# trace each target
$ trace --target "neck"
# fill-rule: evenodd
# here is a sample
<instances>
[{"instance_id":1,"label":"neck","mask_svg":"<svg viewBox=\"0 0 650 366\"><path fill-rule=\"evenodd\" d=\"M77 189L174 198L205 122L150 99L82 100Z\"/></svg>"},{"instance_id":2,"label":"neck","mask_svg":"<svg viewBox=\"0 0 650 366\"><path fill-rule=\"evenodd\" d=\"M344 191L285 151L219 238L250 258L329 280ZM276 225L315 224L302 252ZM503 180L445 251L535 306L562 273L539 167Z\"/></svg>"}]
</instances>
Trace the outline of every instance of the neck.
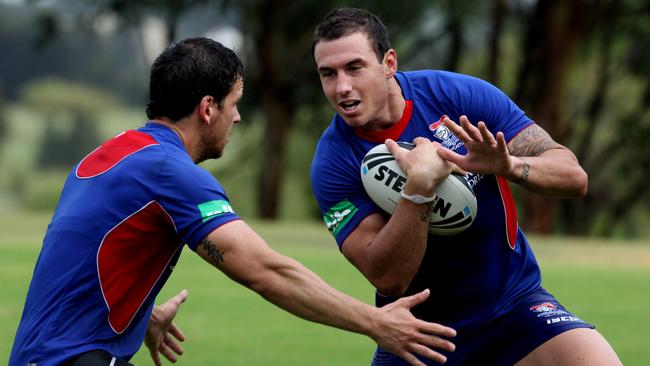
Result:
<instances>
[{"instance_id":1,"label":"neck","mask_svg":"<svg viewBox=\"0 0 650 366\"><path fill-rule=\"evenodd\" d=\"M401 88L394 77L388 81L388 95L385 109L381 116L375 120L368 123L363 129L370 130L383 130L391 127L400 120L403 114L406 103L405 98L403 97Z\"/></svg>"},{"instance_id":2,"label":"neck","mask_svg":"<svg viewBox=\"0 0 650 366\"><path fill-rule=\"evenodd\" d=\"M390 121L394 124L395 122L399 121L402 116L405 106L406 102L401 89L396 79L392 78L389 82L389 92L388 96L387 105L389 116Z\"/></svg>"},{"instance_id":3,"label":"neck","mask_svg":"<svg viewBox=\"0 0 650 366\"><path fill-rule=\"evenodd\" d=\"M150 120L152 122L161 124L166 126L173 130L179 137L183 146L188 153L195 162L195 153L191 147L195 145L193 142L193 134L188 129L189 124L183 119L175 122L167 118L158 118Z\"/></svg>"}]
</instances>

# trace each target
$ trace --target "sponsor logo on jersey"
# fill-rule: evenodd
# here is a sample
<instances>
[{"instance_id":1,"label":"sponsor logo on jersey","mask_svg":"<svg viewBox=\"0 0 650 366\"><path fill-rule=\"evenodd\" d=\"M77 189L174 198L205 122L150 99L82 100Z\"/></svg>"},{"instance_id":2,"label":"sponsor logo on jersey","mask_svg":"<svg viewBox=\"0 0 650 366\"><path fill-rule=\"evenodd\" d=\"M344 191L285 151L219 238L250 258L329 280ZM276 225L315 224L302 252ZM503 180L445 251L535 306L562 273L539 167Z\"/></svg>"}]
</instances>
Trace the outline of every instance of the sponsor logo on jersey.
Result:
<instances>
[{"instance_id":1,"label":"sponsor logo on jersey","mask_svg":"<svg viewBox=\"0 0 650 366\"><path fill-rule=\"evenodd\" d=\"M566 311L559 308L555 305L551 303L546 302L531 307L528 309L536 313L538 313L536 317L542 317L547 318L547 317L563 315L568 314Z\"/></svg>"},{"instance_id":2,"label":"sponsor logo on jersey","mask_svg":"<svg viewBox=\"0 0 650 366\"><path fill-rule=\"evenodd\" d=\"M469 187L473 190L476 185L484 178L484 174L472 173L468 173L468 174L464 176L467 182Z\"/></svg>"},{"instance_id":3,"label":"sponsor logo on jersey","mask_svg":"<svg viewBox=\"0 0 650 366\"><path fill-rule=\"evenodd\" d=\"M227 200L214 200L202 203L197 206L201 213L202 221L205 222L209 220L220 216L229 213L234 213L234 211Z\"/></svg>"},{"instance_id":4,"label":"sponsor logo on jersey","mask_svg":"<svg viewBox=\"0 0 650 366\"><path fill-rule=\"evenodd\" d=\"M328 230L335 236L339 233L356 213L358 209L353 203L346 199L338 203L329 209L323 218Z\"/></svg>"}]
</instances>

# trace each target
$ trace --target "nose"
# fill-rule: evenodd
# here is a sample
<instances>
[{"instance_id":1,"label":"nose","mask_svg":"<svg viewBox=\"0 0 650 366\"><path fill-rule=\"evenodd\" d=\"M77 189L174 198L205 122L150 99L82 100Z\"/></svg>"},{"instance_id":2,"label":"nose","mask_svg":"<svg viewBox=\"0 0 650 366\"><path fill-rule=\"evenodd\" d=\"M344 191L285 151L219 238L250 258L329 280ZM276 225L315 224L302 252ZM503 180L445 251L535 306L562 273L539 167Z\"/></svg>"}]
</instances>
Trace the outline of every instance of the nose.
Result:
<instances>
[{"instance_id":1,"label":"nose","mask_svg":"<svg viewBox=\"0 0 650 366\"><path fill-rule=\"evenodd\" d=\"M351 81L350 80L347 76L343 75L342 75L337 78L337 82L336 89L337 94L344 94L349 93L352 89Z\"/></svg>"},{"instance_id":2,"label":"nose","mask_svg":"<svg viewBox=\"0 0 650 366\"><path fill-rule=\"evenodd\" d=\"M237 109L235 112L235 114L233 118L233 124L236 124L240 122L241 121L241 117L239 112L238 111Z\"/></svg>"}]
</instances>

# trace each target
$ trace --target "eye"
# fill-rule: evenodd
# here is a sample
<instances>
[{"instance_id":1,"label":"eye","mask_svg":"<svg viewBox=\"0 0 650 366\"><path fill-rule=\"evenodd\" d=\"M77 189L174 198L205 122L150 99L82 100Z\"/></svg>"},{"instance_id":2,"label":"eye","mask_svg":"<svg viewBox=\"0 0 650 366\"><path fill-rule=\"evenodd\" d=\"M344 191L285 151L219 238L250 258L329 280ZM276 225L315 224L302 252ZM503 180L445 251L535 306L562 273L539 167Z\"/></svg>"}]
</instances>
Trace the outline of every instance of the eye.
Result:
<instances>
[{"instance_id":1,"label":"eye","mask_svg":"<svg viewBox=\"0 0 650 366\"><path fill-rule=\"evenodd\" d=\"M362 68L363 68L362 65L357 64L353 64L348 66L347 69L348 72L354 74L361 72Z\"/></svg>"},{"instance_id":2,"label":"eye","mask_svg":"<svg viewBox=\"0 0 650 366\"><path fill-rule=\"evenodd\" d=\"M334 74L334 72L330 70L322 70L320 73L321 77L326 78L332 77Z\"/></svg>"}]
</instances>

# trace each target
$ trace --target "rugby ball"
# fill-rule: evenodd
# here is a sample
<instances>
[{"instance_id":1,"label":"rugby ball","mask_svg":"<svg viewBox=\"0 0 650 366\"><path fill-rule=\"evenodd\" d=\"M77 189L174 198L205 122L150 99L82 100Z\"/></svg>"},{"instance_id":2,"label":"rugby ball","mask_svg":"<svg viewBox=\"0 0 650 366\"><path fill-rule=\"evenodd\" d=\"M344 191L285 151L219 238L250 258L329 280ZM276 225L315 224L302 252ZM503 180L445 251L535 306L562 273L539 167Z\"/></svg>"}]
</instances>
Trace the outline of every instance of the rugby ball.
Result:
<instances>
[{"instance_id":1,"label":"rugby ball","mask_svg":"<svg viewBox=\"0 0 650 366\"><path fill-rule=\"evenodd\" d=\"M453 172L448 178L439 184L435 191L439 199L432 202L432 209L429 227L429 232L436 235L451 235L459 233L470 227L477 214L477 199L465 176ZM398 165L393 156L388 150L385 144L380 144L371 149L365 156L361 165L361 179L365 190L374 203L389 214L393 213L401 197L400 194L408 178ZM409 143L397 142L400 146L410 150L415 146Z\"/></svg>"}]
</instances>

